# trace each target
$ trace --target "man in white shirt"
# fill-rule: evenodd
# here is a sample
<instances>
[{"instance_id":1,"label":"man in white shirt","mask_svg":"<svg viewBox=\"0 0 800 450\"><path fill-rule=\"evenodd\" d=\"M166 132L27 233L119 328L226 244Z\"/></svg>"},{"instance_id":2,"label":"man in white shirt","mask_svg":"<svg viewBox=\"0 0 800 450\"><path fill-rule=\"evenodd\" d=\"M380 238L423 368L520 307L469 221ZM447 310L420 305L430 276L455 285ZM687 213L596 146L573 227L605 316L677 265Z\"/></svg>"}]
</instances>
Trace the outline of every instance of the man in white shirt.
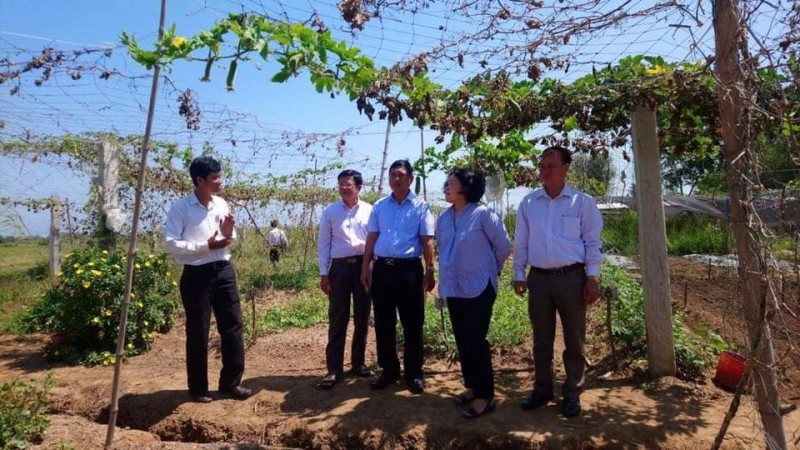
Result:
<instances>
[{"instance_id":1,"label":"man in white shirt","mask_svg":"<svg viewBox=\"0 0 800 450\"><path fill-rule=\"evenodd\" d=\"M272 220L270 224L271 228L267 236L267 242L269 249L269 254L270 260L274 267L276 267L279 261L281 252L285 250L288 246L288 240L284 231L278 228L278 220Z\"/></svg>"},{"instance_id":2,"label":"man in white shirt","mask_svg":"<svg viewBox=\"0 0 800 450\"><path fill-rule=\"evenodd\" d=\"M601 251L600 234L604 223L593 198L565 183L572 157L568 149L555 145L544 150L539 160L539 176L544 186L527 195L521 202L517 211L514 249L515 291L519 296L529 292L529 316L533 326L533 348L535 379L532 394L522 401L522 408L529 410L541 407L554 398L553 348L557 313L561 319L566 349L563 354L566 377L562 390L562 414L568 418L580 415L581 407L579 397L583 389L585 366L584 348L586 321L586 307L595 302L598 296L598 277L600 273ZM528 265L530 269L526 280L525 269Z\"/></svg>"},{"instance_id":3,"label":"man in white shirt","mask_svg":"<svg viewBox=\"0 0 800 450\"><path fill-rule=\"evenodd\" d=\"M368 377L372 374L365 363L365 354L371 303L370 298L360 280L368 223L372 209L371 205L359 199L359 195L363 182L361 173L354 170L344 170L338 176L338 189L341 200L327 206L321 216L318 239L320 288L329 298L328 316L329 320L328 342L326 348L327 375L319 382L319 388L330 389L341 380L343 373L344 350L350 315L350 299L352 294L354 330L351 349L351 371L355 376Z\"/></svg>"},{"instance_id":4,"label":"man in white shirt","mask_svg":"<svg viewBox=\"0 0 800 450\"><path fill-rule=\"evenodd\" d=\"M221 189L220 163L209 156L200 156L191 162L189 170L195 188L193 193L179 200L173 205L168 214L165 233L165 247L178 263L184 266L180 282L180 291L186 317L186 361L189 392L196 402L205 403L212 401L208 388L207 364L207 351L211 313L213 309L221 339L222 365L219 380L219 391L236 399L246 399L252 394L251 390L241 386L245 358L242 334L242 316L234 269L230 263L230 255L227 249L236 239L233 217L226 202L215 194Z\"/></svg>"}]
</instances>

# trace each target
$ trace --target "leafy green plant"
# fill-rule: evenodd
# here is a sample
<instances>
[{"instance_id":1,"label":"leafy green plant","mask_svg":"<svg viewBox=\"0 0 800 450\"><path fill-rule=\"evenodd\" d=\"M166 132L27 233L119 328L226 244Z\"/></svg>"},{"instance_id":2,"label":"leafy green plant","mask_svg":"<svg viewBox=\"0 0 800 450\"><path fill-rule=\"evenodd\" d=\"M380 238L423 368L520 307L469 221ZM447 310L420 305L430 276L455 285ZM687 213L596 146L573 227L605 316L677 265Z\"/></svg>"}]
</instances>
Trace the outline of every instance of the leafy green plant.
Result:
<instances>
[{"instance_id":1,"label":"leafy green plant","mask_svg":"<svg viewBox=\"0 0 800 450\"><path fill-rule=\"evenodd\" d=\"M126 254L119 250L110 252L91 247L74 252L64 258L63 271L59 276L59 283L47 291L24 319L28 330L56 333L61 341L48 344L45 354L56 359L71 363L98 364L113 364L124 286ZM135 255L134 276L127 326L125 356L131 356L148 351L154 339L154 333L168 331L174 323L176 308L175 294L177 283L171 276L169 257L166 253L153 254L139 254Z\"/></svg>"},{"instance_id":2,"label":"leafy green plant","mask_svg":"<svg viewBox=\"0 0 800 450\"><path fill-rule=\"evenodd\" d=\"M612 333L616 341L622 344L621 350L623 358L634 360L646 357L647 350L646 341L646 326L644 314L644 297L640 286L629 274L618 268L608 265L603 265L602 270L603 285L617 289L617 296L612 305ZM674 345L679 376L687 378L694 378L702 376L704 370L711 365L715 349L713 345L704 340L700 337L692 335L684 326L680 314L674 314L672 322Z\"/></svg>"},{"instance_id":3,"label":"leafy green plant","mask_svg":"<svg viewBox=\"0 0 800 450\"><path fill-rule=\"evenodd\" d=\"M53 382L49 372L43 381L32 380L27 383L15 378L2 384L0 388L0 449L4 450L19 449L25 449L33 442L39 440L50 424L45 416L49 409L47 399L48 391Z\"/></svg>"}]
</instances>

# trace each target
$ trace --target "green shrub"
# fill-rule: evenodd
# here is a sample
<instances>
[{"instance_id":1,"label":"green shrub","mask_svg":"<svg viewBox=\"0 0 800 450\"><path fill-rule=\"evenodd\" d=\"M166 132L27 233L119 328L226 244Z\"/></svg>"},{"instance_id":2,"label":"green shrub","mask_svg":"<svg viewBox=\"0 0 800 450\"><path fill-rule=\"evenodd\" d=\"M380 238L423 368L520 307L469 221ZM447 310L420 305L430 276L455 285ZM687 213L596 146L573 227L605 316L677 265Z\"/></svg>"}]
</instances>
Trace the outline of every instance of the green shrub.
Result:
<instances>
[{"instance_id":1,"label":"green shrub","mask_svg":"<svg viewBox=\"0 0 800 450\"><path fill-rule=\"evenodd\" d=\"M47 399L48 390L52 385L52 379L49 373L43 382L33 381L26 383L18 379L13 379L0 385L0 449L5 450L28 448L29 444L40 440L43 433L49 427L50 423L45 416L49 409Z\"/></svg>"},{"instance_id":2,"label":"green shrub","mask_svg":"<svg viewBox=\"0 0 800 450\"><path fill-rule=\"evenodd\" d=\"M668 244L668 253L674 255L697 254L696 253L721 255L730 253L732 249L732 240L729 226L719 220L704 216L682 214L667 220L666 225Z\"/></svg>"},{"instance_id":3,"label":"green shrub","mask_svg":"<svg viewBox=\"0 0 800 450\"><path fill-rule=\"evenodd\" d=\"M603 251L624 255L634 255L638 254L638 228L636 212L631 210L623 210L617 213L604 215L604 226L601 234L601 238L603 245Z\"/></svg>"},{"instance_id":4,"label":"green shrub","mask_svg":"<svg viewBox=\"0 0 800 450\"><path fill-rule=\"evenodd\" d=\"M110 252L96 248L86 248L66 256L58 284L45 293L42 300L34 306L24 320L29 330L57 333L66 336L67 346L49 344L45 351L48 356L70 363L99 364L113 364L124 286L126 263L126 254L121 251ZM135 268L127 326L125 356L132 356L148 351L154 339L152 333L168 331L173 326L176 310L175 296L177 283L172 278L169 255L163 253L145 255L137 254L135 258Z\"/></svg>"},{"instance_id":5,"label":"green shrub","mask_svg":"<svg viewBox=\"0 0 800 450\"><path fill-rule=\"evenodd\" d=\"M309 264L304 271L302 268L285 270L281 269L271 274L270 278L272 283L272 288L286 290L284 289L307 290L313 287L317 284L319 279L318 270L316 264Z\"/></svg>"}]
</instances>

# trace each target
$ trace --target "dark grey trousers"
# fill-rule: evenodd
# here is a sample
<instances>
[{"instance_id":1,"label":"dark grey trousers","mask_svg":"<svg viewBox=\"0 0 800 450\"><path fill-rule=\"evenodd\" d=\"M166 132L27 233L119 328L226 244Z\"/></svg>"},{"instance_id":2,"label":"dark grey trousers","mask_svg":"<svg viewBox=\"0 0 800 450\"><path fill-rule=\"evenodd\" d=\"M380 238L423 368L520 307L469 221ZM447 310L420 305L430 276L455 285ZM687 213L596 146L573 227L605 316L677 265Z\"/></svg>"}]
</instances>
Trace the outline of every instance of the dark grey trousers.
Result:
<instances>
[{"instance_id":1,"label":"dark grey trousers","mask_svg":"<svg viewBox=\"0 0 800 450\"><path fill-rule=\"evenodd\" d=\"M531 271L528 275L527 284L529 295L529 315L533 328L533 348L535 379L533 391L551 397L554 393L553 347L556 331L556 312L559 316L562 324L565 348L563 359L566 375L562 390L564 394L580 395L584 385L585 360L584 355L584 347L586 327L586 306L583 300L583 289L586 279L584 270L575 270L562 275L543 274Z\"/></svg>"},{"instance_id":2,"label":"dark grey trousers","mask_svg":"<svg viewBox=\"0 0 800 450\"><path fill-rule=\"evenodd\" d=\"M351 364L353 369L357 368L365 363L365 356L371 300L360 281L361 258L349 258L352 262L334 260L329 271L330 289L328 315L329 320L328 341L326 348L326 364L329 373L339 373L343 371L344 350L351 309L351 295L352 297L354 330L351 348Z\"/></svg>"}]
</instances>

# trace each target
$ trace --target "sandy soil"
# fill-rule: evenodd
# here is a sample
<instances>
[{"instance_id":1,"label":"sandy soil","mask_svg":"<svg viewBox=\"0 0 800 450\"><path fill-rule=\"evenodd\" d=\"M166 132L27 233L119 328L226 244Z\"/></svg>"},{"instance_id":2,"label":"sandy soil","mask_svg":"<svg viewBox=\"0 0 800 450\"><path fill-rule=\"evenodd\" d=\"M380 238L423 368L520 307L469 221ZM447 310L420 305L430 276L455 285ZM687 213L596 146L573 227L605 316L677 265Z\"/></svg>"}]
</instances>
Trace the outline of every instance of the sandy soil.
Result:
<instances>
[{"instance_id":1,"label":"sandy soil","mask_svg":"<svg viewBox=\"0 0 800 450\"><path fill-rule=\"evenodd\" d=\"M403 384L377 392L370 390L366 379L349 378L329 392L314 387L324 372L325 325L261 337L247 352L247 367L244 384L256 391L254 396L243 402L217 396L211 404L192 404L185 390L183 324L181 320L169 334L158 336L153 350L124 364L122 390L115 442L118 449L251 449L263 448L368 449L455 448L478 449L559 448L708 448L712 443L733 396L711 384L712 370L705 379L689 382L671 378L650 380L636 367L610 371L602 364L590 372L587 389L582 397L583 415L570 421L561 417L556 403L530 413L517 407L532 385L529 345L504 355L496 355L498 411L475 421L463 421L451 398L462 390L459 368L433 359L426 360L427 388L423 395L412 396ZM77 449L101 448L105 436L113 368L60 367L43 360L41 352L46 336L0 336L0 382L13 377L42 378L46 369L53 373L57 385L52 392L52 425L38 449L60 448L65 443ZM711 269L711 278L705 265L681 259L670 259L674 308L684 309L689 328L702 324L712 327L729 340L745 343L740 314L734 306L737 289L735 274L728 269ZM785 351L800 332L800 323L787 312L775 334L781 356L781 393L785 403L800 403L800 385L791 381L800 378L800 367L797 351ZM749 395L744 401L723 443L723 448L764 448L757 411ZM785 426L792 445L800 446L800 411L785 416ZM594 361L607 361L606 345L592 344L588 356ZM219 367L219 354L212 352L210 381L213 387ZM367 359L375 362L372 334ZM602 340L602 330L594 330L594 341ZM593 308L592 314L601 315L605 308ZM563 368L558 360L557 373L563 378Z\"/></svg>"}]
</instances>

